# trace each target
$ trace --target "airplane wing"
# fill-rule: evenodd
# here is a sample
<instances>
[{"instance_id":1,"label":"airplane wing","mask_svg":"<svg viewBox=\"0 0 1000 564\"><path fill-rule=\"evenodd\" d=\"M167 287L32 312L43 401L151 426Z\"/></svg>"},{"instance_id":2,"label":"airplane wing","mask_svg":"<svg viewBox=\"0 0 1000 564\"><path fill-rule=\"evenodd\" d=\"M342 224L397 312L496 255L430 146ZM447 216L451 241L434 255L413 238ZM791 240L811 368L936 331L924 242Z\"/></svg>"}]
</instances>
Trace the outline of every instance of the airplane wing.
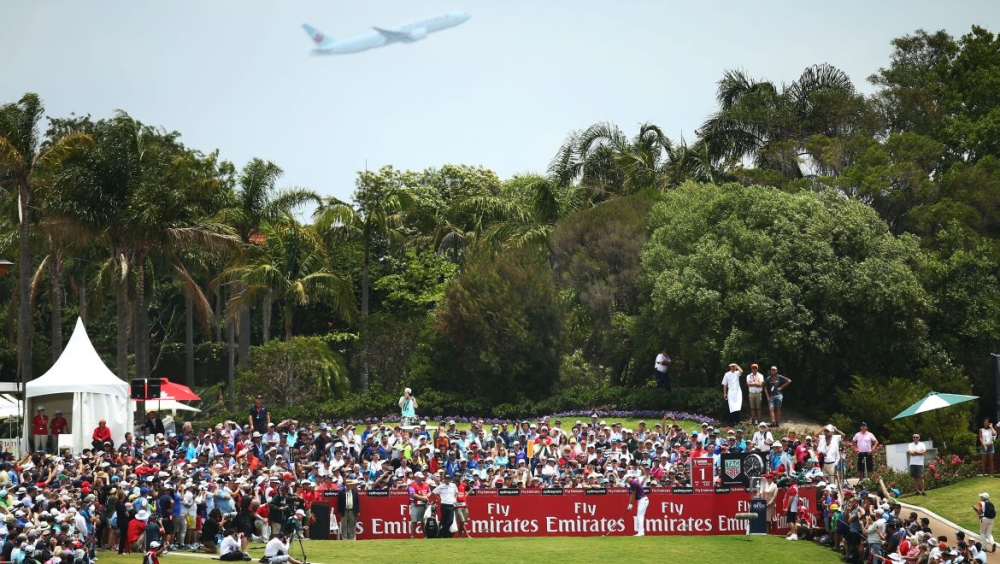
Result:
<instances>
[{"instance_id":1,"label":"airplane wing","mask_svg":"<svg viewBox=\"0 0 1000 564\"><path fill-rule=\"evenodd\" d=\"M394 41L409 41L411 38L411 34L404 32L396 31L378 27L373 27L373 29L385 37L386 39Z\"/></svg>"}]
</instances>

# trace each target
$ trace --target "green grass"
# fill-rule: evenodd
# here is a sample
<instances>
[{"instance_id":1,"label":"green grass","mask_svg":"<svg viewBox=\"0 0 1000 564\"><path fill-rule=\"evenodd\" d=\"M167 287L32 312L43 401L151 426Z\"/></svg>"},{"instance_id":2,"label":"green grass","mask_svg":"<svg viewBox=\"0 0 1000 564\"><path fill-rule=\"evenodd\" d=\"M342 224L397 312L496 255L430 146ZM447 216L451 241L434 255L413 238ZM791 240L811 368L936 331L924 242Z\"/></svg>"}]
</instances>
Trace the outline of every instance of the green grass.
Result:
<instances>
[{"instance_id":1,"label":"green grass","mask_svg":"<svg viewBox=\"0 0 1000 564\"><path fill-rule=\"evenodd\" d=\"M971 506L978 502L980 493L987 492L991 494L991 501L996 499L996 495L1000 494L1000 478L981 477L979 478L970 478L956 484L927 491L927 496L904 496L901 501L924 507L945 518L969 530L978 531L979 524L978 519Z\"/></svg>"},{"instance_id":2,"label":"green grass","mask_svg":"<svg viewBox=\"0 0 1000 564\"><path fill-rule=\"evenodd\" d=\"M519 562L663 562L665 558L679 562L739 562L743 564L786 562L806 562L817 564L841 562L837 554L816 544L803 541L792 543L781 537L756 536L747 541L741 536L649 536L644 538L622 537L586 537L438 539L359 541L355 542L311 541L304 543L310 562L329 564L336 562L404 562L410 564L460 561L509 564ZM122 557L106 551L99 554L101 564L135 564L140 558L136 555ZM196 564L204 559L172 554L161 558L161 563L171 562ZM250 547L255 563L262 555L262 549ZM301 552L296 542L291 549L291 557L300 558Z\"/></svg>"}]
</instances>

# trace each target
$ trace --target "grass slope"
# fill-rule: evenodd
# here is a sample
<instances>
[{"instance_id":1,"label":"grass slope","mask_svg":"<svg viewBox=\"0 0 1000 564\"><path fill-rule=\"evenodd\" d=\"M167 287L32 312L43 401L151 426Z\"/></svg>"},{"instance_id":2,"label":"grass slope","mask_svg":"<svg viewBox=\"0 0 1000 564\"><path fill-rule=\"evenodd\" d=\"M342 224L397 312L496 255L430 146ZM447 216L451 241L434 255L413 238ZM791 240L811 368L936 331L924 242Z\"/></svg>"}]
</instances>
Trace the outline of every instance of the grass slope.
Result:
<instances>
[{"instance_id":1,"label":"grass slope","mask_svg":"<svg viewBox=\"0 0 1000 564\"><path fill-rule=\"evenodd\" d=\"M924 507L953 522L972 531L978 531L979 521L971 506L978 502L980 493L987 492L991 494L991 499L995 504L1000 501L997 497L1000 493L1000 479L987 477L968 479L952 485L927 491L927 496L904 496L901 501Z\"/></svg>"},{"instance_id":2,"label":"grass slope","mask_svg":"<svg viewBox=\"0 0 1000 564\"><path fill-rule=\"evenodd\" d=\"M329 564L335 562L404 562L408 564L433 563L462 560L482 564L490 563L543 562L605 563L610 561L623 562L663 562L665 558L678 562L739 562L743 564L786 562L835 563L840 561L835 552L810 542L788 542L782 537L753 536L749 542L741 536L648 536L644 538L622 537L586 537L438 539L360 541L356 542L310 541L303 543L310 562ZM123 556L103 551L99 555L101 564L133 564L139 560L139 555ZM176 553L161 557L161 563L192 564L208 560ZM250 547L255 563L262 555L262 549ZM302 557L296 542L291 549L292 557Z\"/></svg>"}]
</instances>

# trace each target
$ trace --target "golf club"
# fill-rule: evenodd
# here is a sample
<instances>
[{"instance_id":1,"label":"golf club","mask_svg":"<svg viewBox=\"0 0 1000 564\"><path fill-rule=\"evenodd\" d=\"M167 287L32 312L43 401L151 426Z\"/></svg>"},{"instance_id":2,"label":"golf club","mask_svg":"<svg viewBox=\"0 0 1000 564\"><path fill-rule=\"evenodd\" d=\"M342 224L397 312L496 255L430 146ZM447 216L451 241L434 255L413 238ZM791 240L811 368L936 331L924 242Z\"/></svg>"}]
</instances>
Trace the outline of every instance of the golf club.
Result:
<instances>
[{"instance_id":1,"label":"golf club","mask_svg":"<svg viewBox=\"0 0 1000 564\"><path fill-rule=\"evenodd\" d=\"M630 509L627 505L626 508L622 515L621 515L620 519L624 519L627 514L629 513ZM609 530L602 535L602 537L604 537L608 536L611 532L610 528Z\"/></svg>"}]
</instances>

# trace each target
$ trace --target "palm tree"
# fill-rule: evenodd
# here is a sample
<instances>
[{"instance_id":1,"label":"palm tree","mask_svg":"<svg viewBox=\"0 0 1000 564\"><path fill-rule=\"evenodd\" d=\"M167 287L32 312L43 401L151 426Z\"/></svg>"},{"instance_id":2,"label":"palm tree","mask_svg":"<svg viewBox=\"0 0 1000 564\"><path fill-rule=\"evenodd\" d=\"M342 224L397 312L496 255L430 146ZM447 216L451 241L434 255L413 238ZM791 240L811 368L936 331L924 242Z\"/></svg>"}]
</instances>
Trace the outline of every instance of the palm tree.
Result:
<instances>
[{"instance_id":1,"label":"palm tree","mask_svg":"<svg viewBox=\"0 0 1000 564\"><path fill-rule=\"evenodd\" d=\"M477 240L481 246L492 252L525 247L536 247L549 250L549 239L557 221L586 204L585 189L577 185L560 185L552 179L535 175L514 176L505 185L501 196L479 196L468 198L464 204L466 209L476 214L478 224L484 226Z\"/></svg>"},{"instance_id":2,"label":"palm tree","mask_svg":"<svg viewBox=\"0 0 1000 564\"><path fill-rule=\"evenodd\" d=\"M39 266L40 271L43 267L48 272L51 326L51 351L53 364L58 359L62 351L63 274L67 261L77 253L79 246L87 240L86 235L72 222L52 217L48 217L36 224L36 232L41 235L46 254ZM42 214L46 214L43 207Z\"/></svg>"},{"instance_id":3,"label":"palm tree","mask_svg":"<svg viewBox=\"0 0 1000 564\"><path fill-rule=\"evenodd\" d=\"M18 353L20 374L23 381L32 380L33 330L31 303L29 298L33 268L31 249L31 205L37 171L64 158L73 148L91 142L89 136L81 133L72 133L42 144L39 132L39 123L45 110L37 94L27 93L16 103L0 106L0 183L16 195L19 226L19 255L18 259L19 275Z\"/></svg>"},{"instance_id":4,"label":"palm tree","mask_svg":"<svg viewBox=\"0 0 1000 564\"><path fill-rule=\"evenodd\" d=\"M220 220L233 228L245 248L259 239L261 225L265 222L277 220L284 214L308 202L320 203L320 197L314 192L303 189L291 189L278 192L275 188L276 183L283 173L282 169L272 162L254 158L245 165L238 178L234 201L220 213ZM233 318L239 330L239 364L244 365L248 362L250 335L249 310L251 303L244 300L240 302L240 309ZM264 341L269 340L271 311L270 297L265 294L263 311ZM232 289L233 295L240 295L239 280Z\"/></svg>"},{"instance_id":5,"label":"palm tree","mask_svg":"<svg viewBox=\"0 0 1000 564\"><path fill-rule=\"evenodd\" d=\"M662 189L666 187L664 172L672 154L672 143L658 126L647 123L641 125L636 136L631 140L614 124L603 122L592 125L582 132L571 134L550 164L549 172L559 185L578 183L595 192L598 199L604 199L606 194L632 194L644 189Z\"/></svg>"},{"instance_id":6,"label":"palm tree","mask_svg":"<svg viewBox=\"0 0 1000 564\"><path fill-rule=\"evenodd\" d=\"M787 178L802 177L801 157L806 155L804 145L811 135L841 136L849 134L861 125L862 98L856 93L848 75L833 66L824 64L807 68L794 83L780 88L772 82L750 78L743 70L728 70L719 82L717 92L718 110L707 119L698 131L714 163L728 165L737 165L746 160L759 169L777 171Z\"/></svg>"},{"instance_id":7,"label":"palm tree","mask_svg":"<svg viewBox=\"0 0 1000 564\"><path fill-rule=\"evenodd\" d=\"M411 203L411 198L396 185L384 182L382 178L390 176L391 171L383 170L376 174L366 171L360 174L354 198L357 203L357 208L334 197L328 198L315 213L315 225L318 230L331 245L338 238L353 238L361 242L363 249L361 292L361 328L364 351L359 387L363 392L368 386L368 352L367 323L369 312L370 269L373 247L377 241L384 241L394 245L403 239L402 229L405 211Z\"/></svg>"},{"instance_id":8,"label":"palm tree","mask_svg":"<svg viewBox=\"0 0 1000 564\"><path fill-rule=\"evenodd\" d=\"M248 250L245 264L234 266L226 270L221 276L222 280L238 285L242 289L231 300L234 306L256 301L267 295L271 296L282 309L284 323L284 337L287 342L293 335L295 307L321 300L331 303L346 319L352 319L355 314L352 285L348 277L328 271L325 249L322 240L312 226L302 226L289 214L273 222L261 223L262 242Z\"/></svg>"},{"instance_id":9,"label":"palm tree","mask_svg":"<svg viewBox=\"0 0 1000 564\"><path fill-rule=\"evenodd\" d=\"M215 210L206 209L226 187L213 181L214 167L204 164L209 160L185 148L174 134L144 125L123 112L117 112L113 118L93 123L88 118L59 121L54 129L89 132L95 141L93 148L76 152L55 178L51 206L54 215L71 221L96 235L110 254L101 267L96 281L99 287L114 291L116 295L118 330L118 376L128 377L127 357L129 312L131 316L136 378L147 378L149 371L149 341L147 296L153 291L154 277L146 277L153 258L163 258L175 272L181 263L176 259L177 250L193 244L208 250L235 242L223 226L202 221L202 216Z\"/></svg>"}]
</instances>

